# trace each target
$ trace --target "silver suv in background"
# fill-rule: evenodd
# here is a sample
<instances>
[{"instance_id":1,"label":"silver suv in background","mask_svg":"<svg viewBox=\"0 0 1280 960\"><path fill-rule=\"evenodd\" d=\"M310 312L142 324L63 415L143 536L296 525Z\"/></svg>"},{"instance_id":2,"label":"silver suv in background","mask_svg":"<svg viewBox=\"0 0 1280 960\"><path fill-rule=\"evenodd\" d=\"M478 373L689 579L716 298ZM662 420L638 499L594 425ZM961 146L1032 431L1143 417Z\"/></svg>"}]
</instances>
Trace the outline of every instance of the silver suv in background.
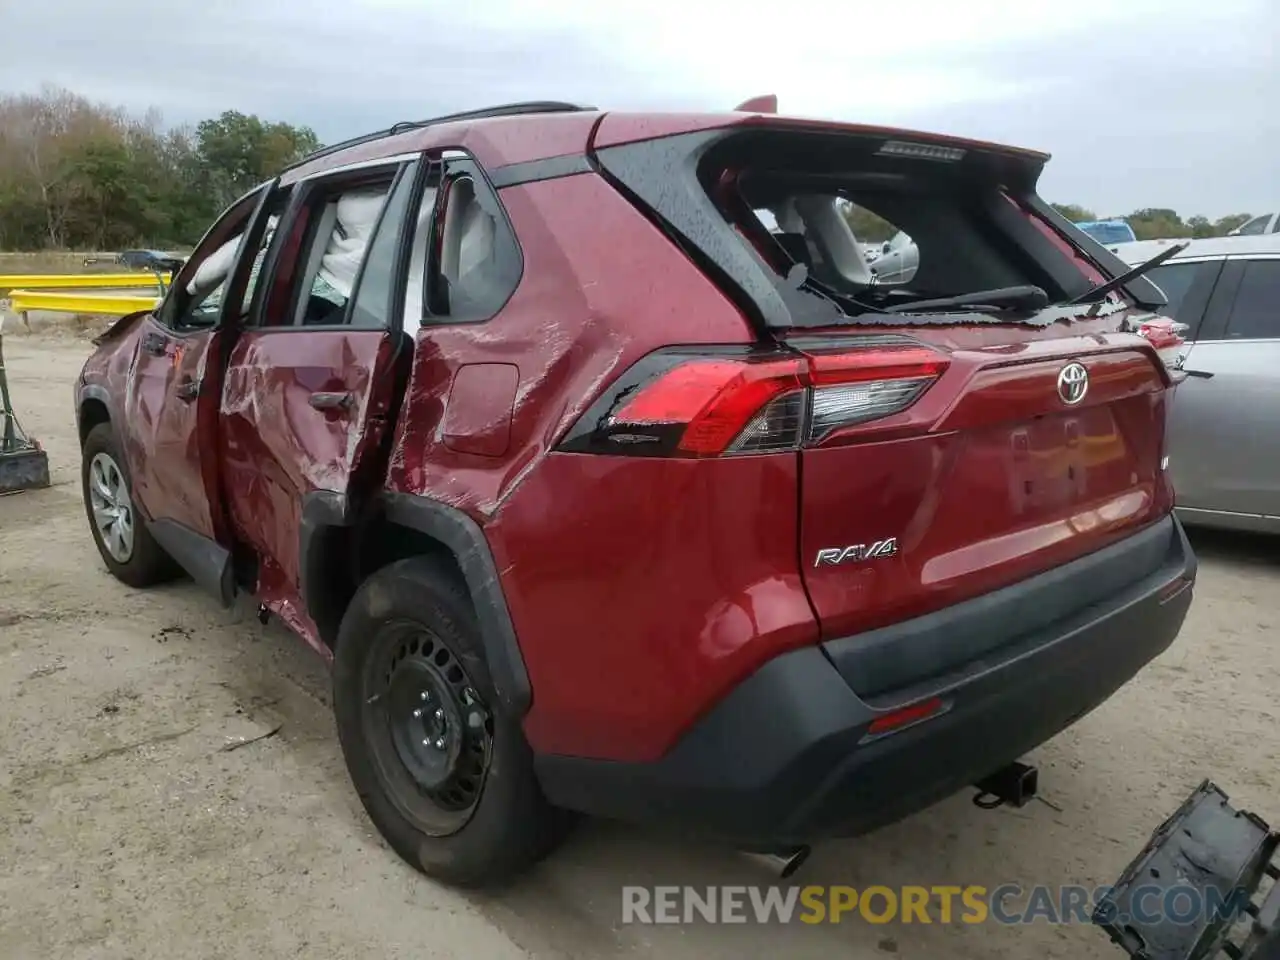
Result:
<instances>
[{"instance_id":1,"label":"silver suv in background","mask_svg":"<svg viewBox=\"0 0 1280 960\"><path fill-rule=\"evenodd\" d=\"M906 233L900 230L889 240L884 242L878 255L870 261L870 268L877 284L905 284L911 282L919 268L919 254L918 247Z\"/></svg>"},{"instance_id":2,"label":"silver suv in background","mask_svg":"<svg viewBox=\"0 0 1280 960\"><path fill-rule=\"evenodd\" d=\"M1280 234L1219 238L1192 241L1185 250L1147 274L1167 295L1169 304L1159 311L1185 327L1183 348L1175 363L1188 375L1176 389L1171 412L1168 449L1179 514L1187 524L1280 533ZM1161 240L1123 245L1115 252L1133 266L1151 258Z\"/></svg>"}]
</instances>

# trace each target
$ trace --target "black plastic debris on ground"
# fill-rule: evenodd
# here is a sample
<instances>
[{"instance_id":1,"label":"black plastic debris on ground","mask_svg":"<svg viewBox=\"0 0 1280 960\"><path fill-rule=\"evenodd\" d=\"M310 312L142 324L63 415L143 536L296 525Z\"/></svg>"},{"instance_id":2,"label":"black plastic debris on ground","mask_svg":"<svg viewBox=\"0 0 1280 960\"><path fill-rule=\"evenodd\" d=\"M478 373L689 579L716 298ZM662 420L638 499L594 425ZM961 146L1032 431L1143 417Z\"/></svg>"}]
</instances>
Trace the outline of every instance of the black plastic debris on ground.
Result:
<instances>
[{"instance_id":1,"label":"black plastic debris on ground","mask_svg":"<svg viewBox=\"0 0 1280 960\"><path fill-rule=\"evenodd\" d=\"M1093 922L1105 930L1113 942L1136 960L1272 960L1280 955L1280 865L1271 862L1280 850L1280 835L1258 816L1232 807L1225 792L1206 779L1156 832L1095 910ZM1247 922L1246 943L1240 944L1230 939L1240 921ZM1268 877L1274 883L1262 904L1255 899Z\"/></svg>"}]
</instances>

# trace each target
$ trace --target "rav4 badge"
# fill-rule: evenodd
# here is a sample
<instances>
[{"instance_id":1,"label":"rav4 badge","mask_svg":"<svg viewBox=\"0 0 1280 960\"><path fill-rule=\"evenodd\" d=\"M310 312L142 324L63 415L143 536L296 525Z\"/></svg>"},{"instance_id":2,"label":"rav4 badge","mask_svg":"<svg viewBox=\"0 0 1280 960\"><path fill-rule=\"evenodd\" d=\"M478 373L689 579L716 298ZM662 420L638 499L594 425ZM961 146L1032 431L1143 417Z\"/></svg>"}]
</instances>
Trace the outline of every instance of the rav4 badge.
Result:
<instances>
[{"instance_id":1,"label":"rav4 badge","mask_svg":"<svg viewBox=\"0 0 1280 960\"><path fill-rule=\"evenodd\" d=\"M862 562L894 556L897 552L897 537L871 543L821 549L816 556L814 566L833 566L851 562Z\"/></svg>"}]
</instances>

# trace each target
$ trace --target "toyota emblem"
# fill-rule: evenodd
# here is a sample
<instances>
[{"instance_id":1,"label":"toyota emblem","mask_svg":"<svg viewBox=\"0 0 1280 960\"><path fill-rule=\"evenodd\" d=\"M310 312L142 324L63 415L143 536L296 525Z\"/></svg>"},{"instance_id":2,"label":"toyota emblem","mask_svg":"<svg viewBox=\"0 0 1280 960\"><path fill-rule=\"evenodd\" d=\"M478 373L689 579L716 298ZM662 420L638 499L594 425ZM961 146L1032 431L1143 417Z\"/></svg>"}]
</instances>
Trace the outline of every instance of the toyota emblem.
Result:
<instances>
[{"instance_id":1,"label":"toyota emblem","mask_svg":"<svg viewBox=\"0 0 1280 960\"><path fill-rule=\"evenodd\" d=\"M1074 405L1083 400L1088 390L1089 378L1086 368L1078 362L1073 362L1064 367L1060 372L1057 382L1058 393L1063 402L1068 405Z\"/></svg>"}]
</instances>

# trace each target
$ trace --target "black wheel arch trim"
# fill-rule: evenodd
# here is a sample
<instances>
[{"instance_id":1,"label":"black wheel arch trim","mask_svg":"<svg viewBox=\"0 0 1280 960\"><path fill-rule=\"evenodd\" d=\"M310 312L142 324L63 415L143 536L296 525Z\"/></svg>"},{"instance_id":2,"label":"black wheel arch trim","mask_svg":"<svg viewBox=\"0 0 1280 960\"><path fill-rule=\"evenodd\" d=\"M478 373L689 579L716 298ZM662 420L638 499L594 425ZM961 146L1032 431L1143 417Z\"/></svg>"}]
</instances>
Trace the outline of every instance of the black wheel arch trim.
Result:
<instances>
[{"instance_id":1,"label":"black wheel arch trim","mask_svg":"<svg viewBox=\"0 0 1280 960\"><path fill-rule=\"evenodd\" d=\"M409 494L387 493L380 498L387 520L423 533L441 542L453 552L466 582L478 619L483 647L499 700L517 719L527 713L532 701L531 687L501 583L497 566L482 528L462 511L434 500Z\"/></svg>"},{"instance_id":2,"label":"black wheel arch trim","mask_svg":"<svg viewBox=\"0 0 1280 960\"><path fill-rule=\"evenodd\" d=\"M322 639L332 647L336 641L336 624L330 632L326 627L334 617L340 617L341 611L331 611L326 606L324 587L326 566L329 559L325 551L318 546L326 530L349 527L352 521L352 513L347 495L335 491L319 490L303 495L299 539L299 592L305 608L320 632Z\"/></svg>"},{"instance_id":3,"label":"black wheel arch trim","mask_svg":"<svg viewBox=\"0 0 1280 960\"><path fill-rule=\"evenodd\" d=\"M110 419L114 420L113 406L110 395L106 388L97 384L82 384L79 388L75 409L76 425L78 435L82 430L82 421L83 409L86 403L91 400L101 402L106 409Z\"/></svg>"},{"instance_id":4,"label":"black wheel arch trim","mask_svg":"<svg viewBox=\"0 0 1280 960\"><path fill-rule=\"evenodd\" d=\"M531 687L495 562L481 527L462 511L429 498L390 491L377 497L380 513L387 521L417 531L439 542L453 554L462 573L477 616L485 655L499 701L516 719L527 713L532 701ZM310 611L322 600L318 595L323 579L324 551L315 547L326 528L352 526L356 519L347 496L331 491L315 491L303 497L300 542L300 583L302 598Z\"/></svg>"}]
</instances>

